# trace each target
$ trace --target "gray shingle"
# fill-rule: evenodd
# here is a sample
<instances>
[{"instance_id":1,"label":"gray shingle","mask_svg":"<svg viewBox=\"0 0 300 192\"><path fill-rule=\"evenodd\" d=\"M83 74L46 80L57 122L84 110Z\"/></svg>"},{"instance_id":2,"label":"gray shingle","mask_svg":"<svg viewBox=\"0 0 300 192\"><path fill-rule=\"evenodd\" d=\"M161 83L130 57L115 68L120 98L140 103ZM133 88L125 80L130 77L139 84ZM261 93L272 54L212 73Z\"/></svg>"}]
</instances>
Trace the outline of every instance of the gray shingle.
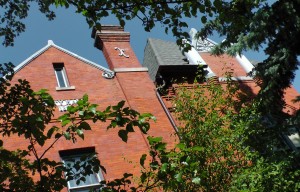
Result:
<instances>
[{"instance_id":1,"label":"gray shingle","mask_svg":"<svg viewBox=\"0 0 300 192\"><path fill-rule=\"evenodd\" d=\"M143 66L148 67L149 71L149 75L154 82L159 66L173 66L184 65L188 65L188 63L185 58L185 57L181 52L177 44L173 42L157 39L149 38L146 45L144 53L144 57Z\"/></svg>"}]
</instances>

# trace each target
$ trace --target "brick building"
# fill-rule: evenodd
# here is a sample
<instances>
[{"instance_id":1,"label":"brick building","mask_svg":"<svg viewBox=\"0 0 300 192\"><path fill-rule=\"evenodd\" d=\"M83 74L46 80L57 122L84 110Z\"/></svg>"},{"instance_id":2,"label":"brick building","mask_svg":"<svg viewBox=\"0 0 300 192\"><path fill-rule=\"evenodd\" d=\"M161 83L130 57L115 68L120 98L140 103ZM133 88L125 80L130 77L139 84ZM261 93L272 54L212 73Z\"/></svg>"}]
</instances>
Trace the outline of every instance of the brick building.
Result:
<instances>
[{"instance_id":1,"label":"brick building","mask_svg":"<svg viewBox=\"0 0 300 192\"><path fill-rule=\"evenodd\" d=\"M30 82L31 88L34 90L47 89L54 99L57 106L52 122L53 122L49 127L58 123L57 117L61 115L68 105L74 103L85 94L88 94L90 103L98 104L100 108L104 109L110 105L116 105L119 101L124 100L128 106L142 113L149 112L156 115L157 123L152 123L149 135L158 136L162 136L167 141L171 143L175 141L174 130L159 101L155 93L155 88L153 83L150 79L146 68L141 66L130 45L130 34L117 26L103 26L101 32L95 30L92 35L95 40L95 46L102 51L108 64L109 69L100 66L77 55L49 41L47 45L35 53L15 68L15 75L13 81L17 81L17 79L25 79ZM89 183L85 186L91 186L103 178L108 180L122 177L123 173L130 173L139 174L139 160L142 154L147 153L149 149L148 143L145 135L139 130L135 129L136 132L129 134L128 142L126 144L119 138L117 129L106 130L107 125L102 123L91 123L92 131L85 131L85 140L78 139L77 143L73 144L69 141L63 139L59 140L51 150L45 156L56 161L63 161L69 158L78 158L80 154L89 151L96 151L101 164L106 168L107 174L102 173L89 177ZM4 142L4 147L8 149L14 149L27 147L28 143L24 143L23 139L17 136L13 136ZM84 189L85 184L78 186L73 182L69 182L68 186L71 192L77 189ZM41 153L45 150L43 148L37 152ZM45 148L49 146L46 143Z\"/></svg>"},{"instance_id":2,"label":"brick building","mask_svg":"<svg viewBox=\"0 0 300 192\"><path fill-rule=\"evenodd\" d=\"M85 94L89 94L89 102L98 104L103 109L110 105L114 105L124 99L128 106L140 112L150 112L157 118L157 122L152 124L148 135L161 136L171 145L176 141L176 124L172 116L172 106L170 102L174 85L171 80L186 77L191 83L200 64L206 67L206 77L218 82L223 82L223 67L233 70L233 78L252 90L254 95L259 91L252 78L246 75L253 67L249 61L243 56L231 57L226 55L216 57L209 54L209 50L215 43L209 40L202 41L193 38L192 43L195 48L183 55L175 43L150 38L145 49L144 66L139 63L130 45L130 34L118 26L102 26L101 31L93 30L92 36L95 40L95 46L102 51L110 69L102 67L67 50L49 41L47 45L35 53L15 68L16 73L13 80L24 79L29 81L33 90L46 89L53 97L57 106L52 122L50 126L58 124L58 116L62 115L68 105L75 103ZM139 173L139 158L149 150L146 135L142 134L137 128L135 133L131 133L126 144L118 137L117 129L106 131L106 124L100 123L91 123L92 131L85 131L85 140L78 140L76 144L72 144L71 141L60 140L45 156L56 161L66 161L70 158L77 158L87 151L96 151L102 165L107 169L107 174L101 173L90 176L88 183L78 186L73 182L68 183L69 191L86 190L103 179L109 180L121 177L124 172ZM4 142L4 147L8 149L15 149L27 146L23 139L15 136ZM287 91L286 98L289 110L296 110L300 106L295 106L291 101L298 93L292 88ZM157 87L165 86L169 92L163 95L157 91ZM41 148L39 153L44 152Z\"/></svg>"}]
</instances>

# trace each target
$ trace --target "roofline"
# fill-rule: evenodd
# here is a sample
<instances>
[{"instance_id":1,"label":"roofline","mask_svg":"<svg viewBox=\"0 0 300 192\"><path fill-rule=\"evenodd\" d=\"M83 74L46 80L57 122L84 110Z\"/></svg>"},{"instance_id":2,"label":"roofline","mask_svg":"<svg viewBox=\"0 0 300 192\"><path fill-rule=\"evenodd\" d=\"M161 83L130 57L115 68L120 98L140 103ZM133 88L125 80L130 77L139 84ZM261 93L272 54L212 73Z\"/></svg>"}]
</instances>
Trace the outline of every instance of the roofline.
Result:
<instances>
[{"instance_id":1,"label":"roofline","mask_svg":"<svg viewBox=\"0 0 300 192\"><path fill-rule=\"evenodd\" d=\"M51 40L48 40L48 44L36 52L18 65L14 68L15 73L17 73L19 71L32 61L43 53L51 47L53 47L71 56L84 62L85 63L90 65L100 70L113 76L114 76L114 72L93 62L78 55L72 52L57 45Z\"/></svg>"},{"instance_id":2,"label":"roofline","mask_svg":"<svg viewBox=\"0 0 300 192\"><path fill-rule=\"evenodd\" d=\"M218 43L209 38L204 38L209 41L213 44L218 45Z\"/></svg>"}]
</instances>

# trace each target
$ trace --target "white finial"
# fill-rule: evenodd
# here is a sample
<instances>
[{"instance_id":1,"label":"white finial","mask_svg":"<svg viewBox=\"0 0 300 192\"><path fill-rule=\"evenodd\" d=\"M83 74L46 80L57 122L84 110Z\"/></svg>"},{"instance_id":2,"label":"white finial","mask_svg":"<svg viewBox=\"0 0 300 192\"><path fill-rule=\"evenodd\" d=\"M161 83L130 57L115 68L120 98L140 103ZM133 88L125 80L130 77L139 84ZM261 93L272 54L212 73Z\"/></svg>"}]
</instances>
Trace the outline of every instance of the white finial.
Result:
<instances>
[{"instance_id":1,"label":"white finial","mask_svg":"<svg viewBox=\"0 0 300 192\"><path fill-rule=\"evenodd\" d=\"M52 40L48 40L48 45L54 45L54 42Z\"/></svg>"}]
</instances>

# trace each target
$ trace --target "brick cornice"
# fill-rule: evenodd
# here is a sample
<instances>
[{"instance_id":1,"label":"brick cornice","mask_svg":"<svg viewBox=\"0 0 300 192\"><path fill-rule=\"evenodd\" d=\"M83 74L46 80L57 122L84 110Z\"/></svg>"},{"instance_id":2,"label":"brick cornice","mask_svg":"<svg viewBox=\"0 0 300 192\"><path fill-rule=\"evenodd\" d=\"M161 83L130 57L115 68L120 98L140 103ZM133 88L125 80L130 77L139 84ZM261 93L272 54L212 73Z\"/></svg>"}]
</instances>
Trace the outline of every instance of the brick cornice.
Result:
<instances>
[{"instance_id":1,"label":"brick cornice","mask_svg":"<svg viewBox=\"0 0 300 192\"><path fill-rule=\"evenodd\" d=\"M96 47L101 50L102 50L103 46L103 42L130 42L130 33L126 32L110 32L104 31L106 32L97 32L95 38L95 47Z\"/></svg>"},{"instance_id":2,"label":"brick cornice","mask_svg":"<svg viewBox=\"0 0 300 192\"><path fill-rule=\"evenodd\" d=\"M101 50L103 49L103 43L108 42L130 42L130 34L129 32L125 32L123 27L111 25L107 25L101 26L101 29L99 30L95 28L93 29L92 33L92 37L96 39L95 40L94 46Z\"/></svg>"}]
</instances>

